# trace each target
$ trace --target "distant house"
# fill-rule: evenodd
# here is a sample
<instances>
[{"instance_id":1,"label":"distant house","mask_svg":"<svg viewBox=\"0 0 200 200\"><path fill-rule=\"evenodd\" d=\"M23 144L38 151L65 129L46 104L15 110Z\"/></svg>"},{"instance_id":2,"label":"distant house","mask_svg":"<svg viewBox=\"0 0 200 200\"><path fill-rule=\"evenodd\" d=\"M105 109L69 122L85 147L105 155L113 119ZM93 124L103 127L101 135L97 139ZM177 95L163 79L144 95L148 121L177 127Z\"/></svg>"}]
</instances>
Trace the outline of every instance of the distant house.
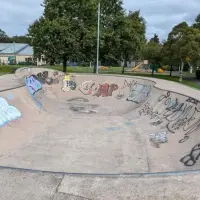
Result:
<instances>
[{"instance_id":1,"label":"distant house","mask_svg":"<svg viewBox=\"0 0 200 200\"><path fill-rule=\"evenodd\" d=\"M32 63L34 62L33 51L33 47L28 44L18 43L0 43L0 64L13 64L28 63ZM41 59L43 60L38 60L37 58L37 64L40 65L45 64L44 58Z\"/></svg>"}]
</instances>

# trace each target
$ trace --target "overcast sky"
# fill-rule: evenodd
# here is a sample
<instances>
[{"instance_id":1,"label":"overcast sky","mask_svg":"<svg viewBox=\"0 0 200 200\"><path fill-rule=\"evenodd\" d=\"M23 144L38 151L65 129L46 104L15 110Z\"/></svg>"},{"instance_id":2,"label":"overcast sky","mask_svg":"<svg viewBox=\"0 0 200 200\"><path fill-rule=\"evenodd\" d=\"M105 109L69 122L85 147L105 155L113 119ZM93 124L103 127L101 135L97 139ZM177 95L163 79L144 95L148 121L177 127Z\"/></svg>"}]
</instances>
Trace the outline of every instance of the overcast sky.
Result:
<instances>
[{"instance_id":1,"label":"overcast sky","mask_svg":"<svg viewBox=\"0 0 200 200\"><path fill-rule=\"evenodd\" d=\"M124 7L128 10L140 10L142 15L145 19L147 23L147 38L151 38L156 32L161 40L166 39L169 32L170 32L174 25L178 24L179 22L186 21L190 24L192 23L197 15L200 11L200 0L139 0L124 0ZM43 9L40 5L44 0L0 0L1 13L0 20L0 28L6 32L9 36L18 35L22 35L26 33L28 28L29 24L39 17L42 13Z\"/></svg>"}]
</instances>

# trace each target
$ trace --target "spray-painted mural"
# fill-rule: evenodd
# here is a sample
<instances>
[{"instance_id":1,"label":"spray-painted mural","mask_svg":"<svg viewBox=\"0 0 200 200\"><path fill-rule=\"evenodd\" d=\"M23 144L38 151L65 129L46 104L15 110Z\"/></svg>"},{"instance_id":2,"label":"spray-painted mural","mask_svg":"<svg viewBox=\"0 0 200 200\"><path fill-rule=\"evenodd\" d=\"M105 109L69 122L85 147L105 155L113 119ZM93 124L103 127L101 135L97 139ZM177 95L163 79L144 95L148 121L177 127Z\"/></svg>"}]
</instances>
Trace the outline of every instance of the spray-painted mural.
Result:
<instances>
[{"instance_id":1,"label":"spray-painted mural","mask_svg":"<svg viewBox=\"0 0 200 200\"><path fill-rule=\"evenodd\" d=\"M35 76L34 77L33 75L25 79L26 83L26 85L31 95L32 94L33 95L38 91L42 89L41 83L37 80Z\"/></svg>"},{"instance_id":2,"label":"spray-painted mural","mask_svg":"<svg viewBox=\"0 0 200 200\"><path fill-rule=\"evenodd\" d=\"M32 75L32 76L26 78L25 80L27 88L33 99L36 103L38 107L42 108L42 105L34 96L36 93L37 92L42 89L42 86L40 82L38 81L36 76Z\"/></svg>"},{"instance_id":3,"label":"spray-painted mural","mask_svg":"<svg viewBox=\"0 0 200 200\"><path fill-rule=\"evenodd\" d=\"M15 120L21 117L21 114L19 110L13 106L9 105L7 101L4 98L0 97L0 127L3 126L9 122L13 120Z\"/></svg>"},{"instance_id":4,"label":"spray-painted mural","mask_svg":"<svg viewBox=\"0 0 200 200\"><path fill-rule=\"evenodd\" d=\"M63 80L63 84L61 89L65 92L73 90L75 90L77 86L75 80L72 80L75 78L73 77L70 78L70 75L65 75L64 79Z\"/></svg>"},{"instance_id":5,"label":"spray-painted mural","mask_svg":"<svg viewBox=\"0 0 200 200\"><path fill-rule=\"evenodd\" d=\"M118 85L114 83L111 84L107 83L101 84L97 83L94 81L86 81L82 83L79 89L84 95L90 95L100 97L100 96L105 97L112 96L113 92L117 90L118 90Z\"/></svg>"}]
</instances>

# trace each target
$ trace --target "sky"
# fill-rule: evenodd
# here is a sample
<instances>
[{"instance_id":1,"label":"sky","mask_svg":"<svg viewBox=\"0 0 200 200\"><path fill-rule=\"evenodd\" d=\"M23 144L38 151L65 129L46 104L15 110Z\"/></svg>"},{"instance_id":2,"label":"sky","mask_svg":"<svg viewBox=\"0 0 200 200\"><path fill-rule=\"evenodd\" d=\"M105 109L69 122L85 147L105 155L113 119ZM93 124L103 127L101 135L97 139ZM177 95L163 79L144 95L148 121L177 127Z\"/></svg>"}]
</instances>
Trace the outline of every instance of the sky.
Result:
<instances>
[{"instance_id":1,"label":"sky","mask_svg":"<svg viewBox=\"0 0 200 200\"><path fill-rule=\"evenodd\" d=\"M132 10L130 11L140 10L142 16L145 18L147 25L146 35L149 40L152 36L153 38L154 33L157 33L161 41L167 38L168 34L176 24L185 21L189 24L193 23L198 13L200 13L200 0L138 0L124 0L124 6L126 10ZM29 24L41 16L43 12L43 8L40 6L43 0L0 0L1 13L0 20L0 29L4 30L9 36L20 35L26 35Z\"/></svg>"}]
</instances>

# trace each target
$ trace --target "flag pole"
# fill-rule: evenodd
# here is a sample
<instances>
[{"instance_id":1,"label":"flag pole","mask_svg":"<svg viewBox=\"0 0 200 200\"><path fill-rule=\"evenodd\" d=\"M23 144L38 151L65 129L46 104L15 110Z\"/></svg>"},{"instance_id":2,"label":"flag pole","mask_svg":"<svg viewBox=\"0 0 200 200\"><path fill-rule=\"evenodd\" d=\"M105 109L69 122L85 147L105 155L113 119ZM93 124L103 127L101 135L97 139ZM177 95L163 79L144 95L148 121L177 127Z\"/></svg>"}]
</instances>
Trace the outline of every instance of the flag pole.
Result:
<instances>
[{"instance_id":1,"label":"flag pole","mask_svg":"<svg viewBox=\"0 0 200 200\"><path fill-rule=\"evenodd\" d=\"M99 1L98 8L98 21L97 36L97 57L96 70L96 74L98 74L99 60L99 48L100 44L99 46L100 38L100 3Z\"/></svg>"}]
</instances>

